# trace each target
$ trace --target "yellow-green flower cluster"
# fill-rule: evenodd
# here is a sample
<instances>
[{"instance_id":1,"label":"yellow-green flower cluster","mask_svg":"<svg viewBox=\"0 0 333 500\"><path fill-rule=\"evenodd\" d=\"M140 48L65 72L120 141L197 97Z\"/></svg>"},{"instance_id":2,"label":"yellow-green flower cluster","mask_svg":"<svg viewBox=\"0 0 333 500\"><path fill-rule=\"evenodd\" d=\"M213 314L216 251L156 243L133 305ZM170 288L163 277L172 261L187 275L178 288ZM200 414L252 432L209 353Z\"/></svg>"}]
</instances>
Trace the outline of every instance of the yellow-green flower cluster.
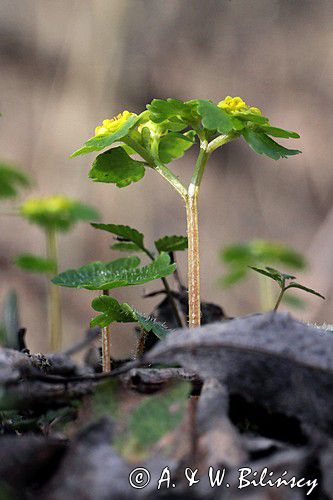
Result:
<instances>
[{"instance_id":1,"label":"yellow-green flower cluster","mask_svg":"<svg viewBox=\"0 0 333 500\"><path fill-rule=\"evenodd\" d=\"M129 118L135 114L126 110L111 119L104 119L101 126L97 126L95 130L95 136L106 135L116 132L120 127L122 127Z\"/></svg>"},{"instance_id":2,"label":"yellow-green flower cluster","mask_svg":"<svg viewBox=\"0 0 333 500\"><path fill-rule=\"evenodd\" d=\"M62 196L56 196L58 195L45 198L32 198L26 201L21 207L21 212L23 216L30 217L37 216L41 214L57 215L61 215L72 207L73 202L69 198Z\"/></svg>"},{"instance_id":3,"label":"yellow-green flower cluster","mask_svg":"<svg viewBox=\"0 0 333 500\"><path fill-rule=\"evenodd\" d=\"M218 107L224 110L229 113L251 113L261 115L262 113L260 109L255 107L251 107L247 105L245 101L239 96L235 97L227 96L226 98L218 103Z\"/></svg>"}]
</instances>

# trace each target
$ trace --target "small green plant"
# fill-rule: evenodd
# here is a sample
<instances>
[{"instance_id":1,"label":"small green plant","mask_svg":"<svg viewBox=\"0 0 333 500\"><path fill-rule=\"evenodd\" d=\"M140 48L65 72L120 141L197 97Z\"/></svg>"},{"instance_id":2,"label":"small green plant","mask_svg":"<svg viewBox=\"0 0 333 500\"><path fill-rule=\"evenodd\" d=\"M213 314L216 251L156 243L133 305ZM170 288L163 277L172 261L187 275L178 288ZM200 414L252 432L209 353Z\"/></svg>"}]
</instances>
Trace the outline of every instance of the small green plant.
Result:
<instances>
[{"instance_id":1,"label":"small green plant","mask_svg":"<svg viewBox=\"0 0 333 500\"><path fill-rule=\"evenodd\" d=\"M69 231L79 220L99 220L99 213L91 207L79 202L63 196L52 196L47 198L31 198L24 202L20 207L19 212L21 216L30 222L41 227L44 232L46 239L46 258L29 254L22 254L16 257L16 264L23 269L31 272L46 273L49 278L48 283L48 300L49 322L50 349L55 350L60 349L62 336L61 317L61 309L59 289L50 282L51 277L58 272L57 233Z\"/></svg>"},{"instance_id":2,"label":"small green plant","mask_svg":"<svg viewBox=\"0 0 333 500\"><path fill-rule=\"evenodd\" d=\"M101 290L104 294L92 300L92 308L101 314L91 321L91 326L102 326L102 359L103 371L107 372L111 370L110 362L111 346L110 323L115 322L137 322L142 330L139 346L143 344L145 333L150 331L160 338L164 337L168 331L162 325L154 320L143 315L127 303L119 304L117 300L109 295L109 290L117 288L144 284L154 280L164 278L175 271L176 265L172 263L169 255L162 251L151 263L139 268L140 259L136 256L117 259L108 263L94 262L82 267L64 272L52 279L53 284L67 287L92 290ZM142 351L137 353L141 355Z\"/></svg>"},{"instance_id":3,"label":"small green plant","mask_svg":"<svg viewBox=\"0 0 333 500\"><path fill-rule=\"evenodd\" d=\"M305 260L302 255L291 248L276 242L259 239L254 239L248 242L234 244L224 248L220 253L220 260L227 266L228 270L220 280L221 285L225 287L230 287L246 279L249 272L249 266L262 267L269 265L282 265L291 270L303 270L306 266ZM259 292L261 308L263 310L269 310L273 307L275 299L271 281L265 279L262 275L258 275ZM294 307L303 305L303 302L294 298L287 303Z\"/></svg>"},{"instance_id":4,"label":"small green plant","mask_svg":"<svg viewBox=\"0 0 333 500\"><path fill-rule=\"evenodd\" d=\"M188 282L189 304L189 327L200 326L200 270L198 214L198 199L201 183L208 159L215 150L238 138L243 138L256 153L265 155L275 160L298 154L299 150L288 149L274 141L271 137L286 138L299 138L297 133L271 126L268 119L264 117L258 108L248 106L240 97L227 97L216 105L213 101L197 99L185 102L175 99L154 99L140 115L126 111L111 119L104 120L102 125L96 128L95 135L78 150L73 153L73 157L93 152L105 151L97 156L88 175L95 182L112 183L121 188L138 181L143 178L147 167L157 172L172 186L185 202L188 240ZM199 143L199 152L190 183L187 187L167 165L172 161L182 157L195 143ZM140 159L135 159L132 155L139 155ZM120 145L111 148L116 142Z\"/></svg>"},{"instance_id":5,"label":"small green plant","mask_svg":"<svg viewBox=\"0 0 333 500\"><path fill-rule=\"evenodd\" d=\"M250 268L256 272L273 280L278 284L280 288L280 292L276 303L273 310L275 311L277 310L286 291L290 289L299 289L311 294L315 295L323 299L326 298L316 291L305 286L295 281L289 281L297 278L294 276L289 274L283 273L273 268L269 267L265 267L265 269L250 266Z\"/></svg>"},{"instance_id":6,"label":"small green plant","mask_svg":"<svg viewBox=\"0 0 333 500\"><path fill-rule=\"evenodd\" d=\"M104 371L110 371L111 335L110 326L114 321L123 323L134 322L138 324L141 331L138 343L137 356L141 356L143 353L146 333L152 332L160 339L166 336L167 330L162 324L142 314L127 303L119 304L115 298L108 295L110 289L147 283L156 279L161 279L173 310L178 326L183 326L174 298L167 280L166 276L174 272L176 267L172 262L169 254L187 248L187 238L183 236L166 236L154 242L157 253L147 248L144 242L144 235L136 229L126 225L91 223L93 228L110 233L116 237L117 241L110 246L114 250L132 253L145 253L152 263L139 269L140 259L135 256L119 259L106 264L99 262L91 263L76 270L69 270L55 277L52 281L56 285L95 290L103 290L103 294L92 301L92 308L101 314L91 320L91 326L100 326L102 330L102 362Z\"/></svg>"}]
</instances>

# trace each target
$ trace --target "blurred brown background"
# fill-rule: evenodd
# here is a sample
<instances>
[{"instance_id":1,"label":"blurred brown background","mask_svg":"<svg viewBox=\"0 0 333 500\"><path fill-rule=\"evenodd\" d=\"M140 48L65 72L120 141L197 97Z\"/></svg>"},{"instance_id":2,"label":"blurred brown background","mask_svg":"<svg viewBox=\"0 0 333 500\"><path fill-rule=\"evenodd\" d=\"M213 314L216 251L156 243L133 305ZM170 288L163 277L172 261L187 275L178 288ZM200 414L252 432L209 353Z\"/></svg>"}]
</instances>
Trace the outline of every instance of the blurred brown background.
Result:
<instances>
[{"instance_id":1,"label":"blurred brown background","mask_svg":"<svg viewBox=\"0 0 333 500\"><path fill-rule=\"evenodd\" d=\"M261 107L275 125L298 131L302 138L294 145L303 151L302 155L277 162L255 155L241 140L226 146L211 159L202 187L200 211L203 298L221 303L230 315L244 314L258 309L254 280L225 292L215 283L224 270L218 260L218 250L224 245L256 237L271 238L288 244L305 253L312 268L300 277L327 296L326 302L309 298L310 307L297 316L321 322L333 322L332 298L333 236L332 101L333 1L327 0L0 0L0 96L2 117L0 123L0 158L13 161L37 180L30 194L41 195L63 193L93 204L102 212L104 222L130 224L145 232L148 243L165 234L183 234L185 230L184 210L178 197L156 173L147 171L144 180L125 189L90 182L86 177L92 159L86 157L70 160L68 155L90 136L98 123L124 109L140 112L153 97L210 98L217 101L228 95L241 95L249 104ZM0 217L1 240L0 303L6 291L13 287L19 292L22 323L28 327L30 348L41 350L46 349L45 278L21 272L9 263L17 253L27 251L43 254L43 236L37 228L17 219ZM110 238L85 224L79 224L73 232L60 237L61 269L82 265L92 260L110 260ZM68 346L81 335L91 316L90 301L93 293L67 289L63 291L64 315L64 344ZM155 302L142 300L143 287L116 291L115 295L148 312ZM186 179L191 175L196 151L192 151L176 165L175 170ZM119 355L125 349L121 340L130 338L129 328L116 327L116 351ZM181 276L186 277L185 255L180 260ZM151 291L160 286L156 283L145 287Z\"/></svg>"}]
</instances>

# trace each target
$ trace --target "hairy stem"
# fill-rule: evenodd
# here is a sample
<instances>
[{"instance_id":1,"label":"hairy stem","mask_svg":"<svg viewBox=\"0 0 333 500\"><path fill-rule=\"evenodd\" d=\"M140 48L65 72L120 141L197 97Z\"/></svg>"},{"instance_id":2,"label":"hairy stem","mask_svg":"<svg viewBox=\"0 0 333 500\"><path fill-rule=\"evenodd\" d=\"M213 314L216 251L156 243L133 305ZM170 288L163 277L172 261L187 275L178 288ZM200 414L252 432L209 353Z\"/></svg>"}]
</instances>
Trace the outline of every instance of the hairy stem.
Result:
<instances>
[{"instance_id":1,"label":"hairy stem","mask_svg":"<svg viewBox=\"0 0 333 500\"><path fill-rule=\"evenodd\" d=\"M140 329L139 339L138 340L136 354L136 358L140 358L143 356L145 347L145 343L147 334L143 329Z\"/></svg>"},{"instance_id":2,"label":"hairy stem","mask_svg":"<svg viewBox=\"0 0 333 500\"><path fill-rule=\"evenodd\" d=\"M187 228L188 240L188 283L189 317L188 321L190 328L200 326L201 315L200 306L200 270L199 247L198 213L197 204L197 196L189 196L186 201Z\"/></svg>"},{"instance_id":3,"label":"hairy stem","mask_svg":"<svg viewBox=\"0 0 333 500\"><path fill-rule=\"evenodd\" d=\"M60 288L50 281L54 274L54 273L49 275L47 295L48 295L48 314L50 347L52 351L58 351L61 349L62 337L61 312L60 293ZM56 232L54 228L48 228L46 231L46 249L47 259L54 261L56 266L55 271L56 275L58 272L58 256L57 247Z\"/></svg>"},{"instance_id":4,"label":"hairy stem","mask_svg":"<svg viewBox=\"0 0 333 500\"><path fill-rule=\"evenodd\" d=\"M102 331L102 369L103 373L106 373L111 372L111 328L109 324L108 326L103 328ZM107 290L103 290L103 295L109 295L109 291Z\"/></svg>"},{"instance_id":5,"label":"hairy stem","mask_svg":"<svg viewBox=\"0 0 333 500\"><path fill-rule=\"evenodd\" d=\"M193 175L190 183L186 200L187 231L188 239L188 283L189 305L189 328L200 326L201 319L200 296L200 266L199 243L198 210L198 198L201 181L209 155L206 150L208 142L204 141L201 144L200 151Z\"/></svg>"}]
</instances>

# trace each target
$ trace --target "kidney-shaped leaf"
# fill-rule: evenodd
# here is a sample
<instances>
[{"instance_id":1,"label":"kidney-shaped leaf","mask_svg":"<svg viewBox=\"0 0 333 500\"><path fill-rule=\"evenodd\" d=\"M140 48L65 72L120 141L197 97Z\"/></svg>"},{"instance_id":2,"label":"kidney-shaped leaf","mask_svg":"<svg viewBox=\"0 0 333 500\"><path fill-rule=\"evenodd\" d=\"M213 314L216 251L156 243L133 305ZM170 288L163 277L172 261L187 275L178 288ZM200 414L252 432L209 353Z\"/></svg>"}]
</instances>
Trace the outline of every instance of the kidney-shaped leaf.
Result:
<instances>
[{"instance_id":1,"label":"kidney-shaped leaf","mask_svg":"<svg viewBox=\"0 0 333 500\"><path fill-rule=\"evenodd\" d=\"M75 270L74 269L61 273L51 281L57 285L75 288L83 288L91 290L103 290L126 286L143 284L156 279L164 277L174 272L176 265L170 263L170 258L168 254L162 253L150 264L137 269L140 259L135 256L116 260L109 263L94 262Z\"/></svg>"},{"instance_id":2,"label":"kidney-shaped leaf","mask_svg":"<svg viewBox=\"0 0 333 500\"><path fill-rule=\"evenodd\" d=\"M92 138L85 143L84 146L79 149L70 156L73 157L89 153L95 151L99 151L106 148L110 146L114 143L122 139L136 123L139 119L139 116L133 115L126 120L122 126L118 128L115 132L108 135L98 135Z\"/></svg>"},{"instance_id":3,"label":"kidney-shaped leaf","mask_svg":"<svg viewBox=\"0 0 333 500\"><path fill-rule=\"evenodd\" d=\"M233 127L233 122L232 118L228 114L228 113L211 102L206 100L200 100L198 107L198 112L202 119L202 123L205 128L213 131L217 130L221 134L226 134L232 131Z\"/></svg>"},{"instance_id":4,"label":"kidney-shaped leaf","mask_svg":"<svg viewBox=\"0 0 333 500\"><path fill-rule=\"evenodd\" d=\"M143 177L145 172L144 165L141 161L133 160L122 147L116 147L105 152L97 156L89 173L89 177L96 182L113 183L120 187L125 187L133 182L137 182Z\"/></svg>"},{"instance_id":5,"label":"kidney-shaped leaf","mask_svg":"<svg viewBox=\"0 0 333 500\"><path fill-rule=\"evenodd\" d=\"M168 163L175 159L182 157L186 151L194 144L193 138L176 132L171 132L166 135L161 137L159 144L159 154L160 160L164 163Z\"/></svg>"},{"instance_id":6,"label":"kidney-shaped leaf","mask_svg":"<svg viewBox=\"0 0 333 500\"><path fill-rule=\"evenodd\" d=\"M164 237L159 239L155 241L155 245L156 249L160 252L169 252L186 250L188 247L188 238L184 236L166 236Z\"/></svg>"},{"instance_id":7,"label":"kidney-shaped leaf","mask_svg":"<svg viewBox=\"0 0 333 500\"><path fill-rule=\"evenodd\" d=\"M144 243L143 245L144 236L141 232L129 226L124 225L112 224L107 224L91 223L92 227L109 232L119 237L123 240L134 243L138 247L144 251Z\"/></svg>"},{"instance_id":8,"label":"kidney-shaped leaf","mask_svg":"<svg viewBox=\"0 0 333 500\"><path fill-rule=\"evenodd\" d=\"M96 326L105 327L114 322L120 322L124 323L129 322L137 322L144 331L153 333L160 339L165 338L169 331L160 323L153 318L148 317L143 314L138 312L135 308L126 303L119 304L117 300L113 297L104 295L93 299L92 306L95 311L103 313L92 319L90 323L91 327Z\"/></svg>"}]
</instances>

